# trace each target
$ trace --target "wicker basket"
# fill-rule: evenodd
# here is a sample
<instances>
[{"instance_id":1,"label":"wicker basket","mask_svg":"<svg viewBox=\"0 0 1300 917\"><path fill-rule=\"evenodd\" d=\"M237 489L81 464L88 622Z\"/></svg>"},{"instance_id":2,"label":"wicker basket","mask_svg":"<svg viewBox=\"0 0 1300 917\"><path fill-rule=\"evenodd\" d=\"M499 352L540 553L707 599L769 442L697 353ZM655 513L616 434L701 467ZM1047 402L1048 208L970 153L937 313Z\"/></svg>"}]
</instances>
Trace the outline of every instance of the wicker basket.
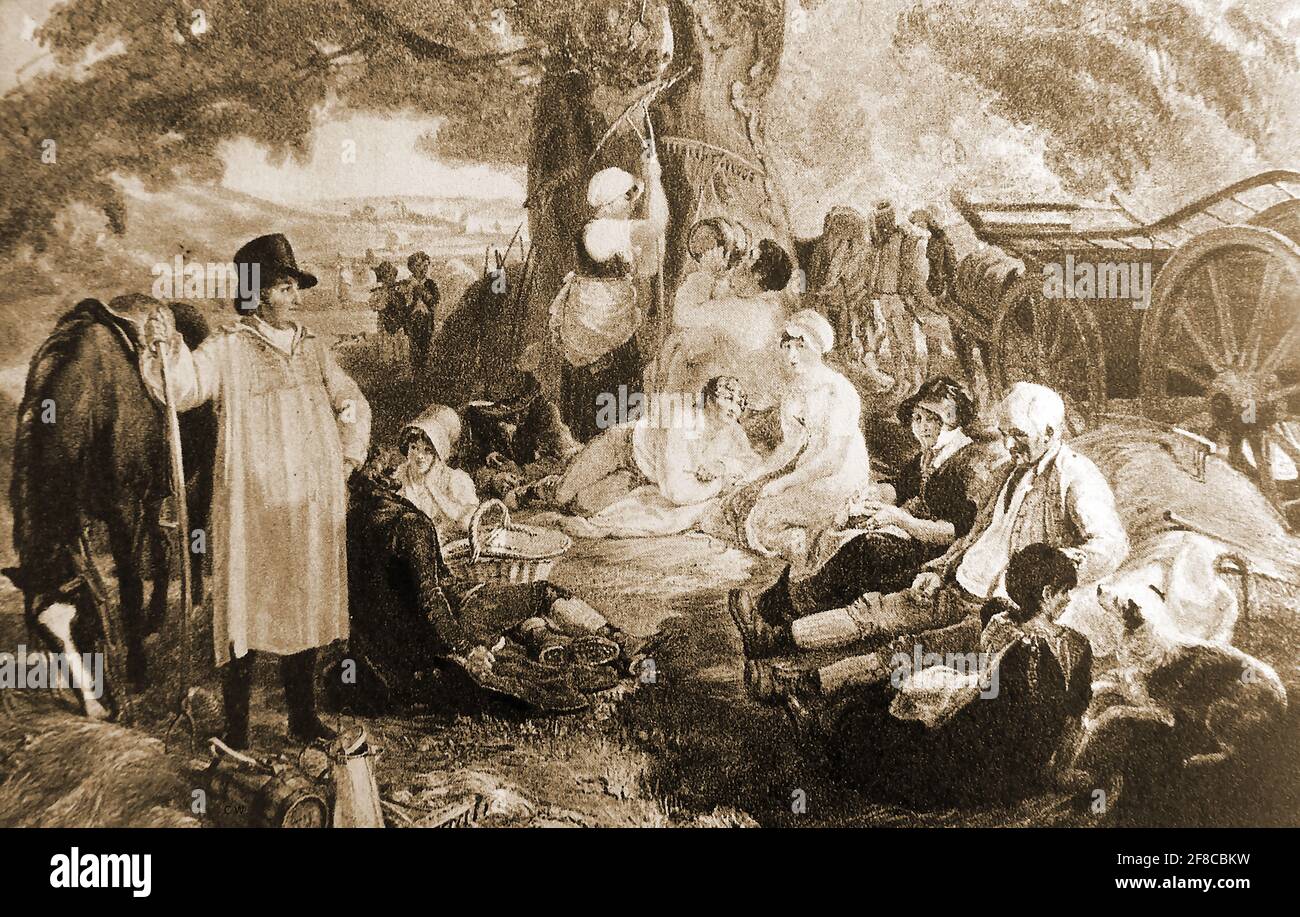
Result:
<instances>
[{"instance_id":1,"label":"wicker basket","mask_svg":"<svg viewBox=\"0 0 1300 917\"><path fill-rule=\"evenodd\" d=\"M563 533L511 522L508 508L499 499L488 499L481 504L471 518L468 528L468 538L448 543L443 549L444 558L456 577L467 581L525 583L547 580L556 560L572 546L572 540ZM492 524L487 521L490 515L496 519Z\"/></svg>"}]
</instances>

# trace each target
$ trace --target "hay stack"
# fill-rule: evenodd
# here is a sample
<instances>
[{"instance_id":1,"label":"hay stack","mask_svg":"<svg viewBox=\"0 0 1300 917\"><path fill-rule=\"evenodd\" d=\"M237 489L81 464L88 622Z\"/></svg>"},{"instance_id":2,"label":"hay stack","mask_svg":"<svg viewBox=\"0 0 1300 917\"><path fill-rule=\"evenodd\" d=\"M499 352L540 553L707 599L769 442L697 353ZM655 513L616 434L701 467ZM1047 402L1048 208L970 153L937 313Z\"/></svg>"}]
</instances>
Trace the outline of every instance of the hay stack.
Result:
<instances>
[{"instance_id":1,"label":"hay stack","mask_svg":"<svg viewBox=\"0 0 1300 917\"><path fill-rule=\"evenodd\" d=\"M164 753L163 743L141 732L63 712L48 710L29 710L15 717L0 716L0 827L197 827L199 823L189 810L196 781Z\"/></svg>"},{"instance_id":2,"label":"hay stack","mask_svg":"<svg viewBox=\"0 0 1300 917\"><path fill-rule=\"evenodd\" d=\"M1111 483L1122 519L1136 553L1144 541L1169 528L1162 515L1169 510L1225 542L1228 546L1245 552L1258 572L1292 581L1300 569L1300 540L1288 533L1281 517L1250 480L1216 455L1208 459L1203 482L1195 478L1185 457L1188 449L1183 437L1136 417L1132 422L1109 424L1070 441L1070 446L1093 460Z\"/></svg>"}]
</instances>

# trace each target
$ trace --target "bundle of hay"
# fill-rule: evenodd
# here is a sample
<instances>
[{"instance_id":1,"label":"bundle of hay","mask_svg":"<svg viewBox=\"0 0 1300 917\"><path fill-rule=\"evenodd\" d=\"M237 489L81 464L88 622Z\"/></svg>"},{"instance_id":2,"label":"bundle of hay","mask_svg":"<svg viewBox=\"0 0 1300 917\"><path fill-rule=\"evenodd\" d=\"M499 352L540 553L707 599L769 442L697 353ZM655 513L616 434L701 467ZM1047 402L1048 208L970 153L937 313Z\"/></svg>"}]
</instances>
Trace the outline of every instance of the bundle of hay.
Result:
<instances>
[{"instance_id":1,"label":"bundle of hay","mask_svg":"<svg viewBox=\"0 0 1300 917\"><path fill-rule=\"evenodd\" d=\"M175 760L165 754L163 743L143 733L61 711L32 709L12 717L0 716L0 827L199 827L199 822L190 812L195 782Z\"/></svg>"},{"instance_id":2,"label":"bundle of hay","mask_svg":"<svg viewBox=\"0 0 1300 917\"><path fill-rule=\"evenodd\" d=\"M1263 497L1254 483L1216 455L1207 460L1202 480L1193 473L1188 439L1158 425L1135 417L1131 422L1109 424L1072 440L1070 446L1093 460L1111 484L1120 514L1136 552L1144 541L1170 528L1164 513L1169 512L1234 549L1245 551L1262 574L1295 581L1300 568L1300 540L1289 533L1279 512Z\"/></svg>"}]
</instances>

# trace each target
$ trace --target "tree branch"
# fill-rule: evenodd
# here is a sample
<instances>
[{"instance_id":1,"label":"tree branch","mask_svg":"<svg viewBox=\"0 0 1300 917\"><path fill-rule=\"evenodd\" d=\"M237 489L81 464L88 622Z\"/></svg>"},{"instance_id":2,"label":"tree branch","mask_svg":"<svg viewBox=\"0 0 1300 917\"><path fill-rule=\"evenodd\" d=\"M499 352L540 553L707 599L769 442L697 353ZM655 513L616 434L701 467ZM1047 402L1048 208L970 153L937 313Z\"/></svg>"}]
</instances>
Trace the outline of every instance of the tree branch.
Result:
<instances>
[{"instance_id":1,"label":"tree branch","mask_svg":"<svg viewBox=\"0 0 1300 917\"><path fill-rule=\"evenodd\" d=\"M425 59L444 63L469 65L501 63L521 58L529 59L530 64L540 57L543 49L535 46L527 46L513 50L467 53L453 46L430 39L416 31L397 23L383 10L364 0L352 0L353 7L372 30L392 36L417 55Z\"/></svg>"}]
</instances>

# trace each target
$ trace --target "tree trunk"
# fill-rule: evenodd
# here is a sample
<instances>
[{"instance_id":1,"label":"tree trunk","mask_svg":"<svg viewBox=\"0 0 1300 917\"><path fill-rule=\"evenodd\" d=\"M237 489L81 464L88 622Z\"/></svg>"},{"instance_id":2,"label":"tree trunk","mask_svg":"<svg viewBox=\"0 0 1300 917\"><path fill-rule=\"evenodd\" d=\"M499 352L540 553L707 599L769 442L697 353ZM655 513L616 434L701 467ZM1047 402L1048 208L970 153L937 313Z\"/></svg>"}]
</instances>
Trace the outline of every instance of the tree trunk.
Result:
<instances>
[{"instance_id":1,"label":"tree trunk","mask_svg":"<svg viewBox=\"0 0 1300 917\"><path fill-rule=\"evenodd\" d=\"M776 238L793 256L785 204L767 167L761 118L765 96L773 81L783 45L784 0L668 0L674 53L664 75L669 79L690 67L690 74L658 97L651 109L670 213L661 294L654 279L640 292L651 305L640 333L642 352L648 362L671 327L672 297L690 260L685 243L696 220L722 214L747 225L754 239ZM535 265L527 294L530 305L524 342L545 340L550 305L566 273L574 268L576 235L590 215L585 199L586 182L597 169L616 165L640 176L640 143L626 124L617 129L589 165L589 159L607 128L647 88L599 85L558 58L543 78L535 111L528 173L530 230ZM553 353L542 381L553 392L559 365Z\"/></svg>"}]
</instances>

